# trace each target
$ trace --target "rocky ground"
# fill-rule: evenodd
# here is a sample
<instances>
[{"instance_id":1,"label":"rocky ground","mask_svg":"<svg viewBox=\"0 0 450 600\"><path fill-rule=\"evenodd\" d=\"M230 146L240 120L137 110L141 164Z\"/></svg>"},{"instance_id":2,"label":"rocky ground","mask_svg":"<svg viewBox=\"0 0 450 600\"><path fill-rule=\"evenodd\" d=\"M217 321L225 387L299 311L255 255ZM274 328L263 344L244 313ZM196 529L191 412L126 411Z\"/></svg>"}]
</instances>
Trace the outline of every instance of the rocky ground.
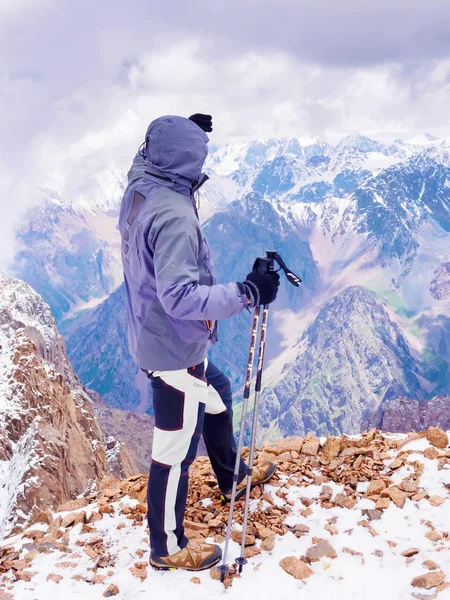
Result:
<instances>
[{"instance_id":1,"label":"rocky ground","mask_svg":"<svg viewBox=\"0 0 450 600\"><path fill-rule=\"evenodd\" d=\"M369 599L399 600L436 598L443 600L450 598L450 452L448 434L439 429L431 427L427 432L405 435L390 435L374 430L361 436L320 439L310 436L265 444L258 453L257 460L272 459L278 463L277 474L270 483L252 491L250 522L246 543L246 554L249 562L240 578L233 568L231 579L226 579L227 595L232 599L255 593L260 598ZM20 534L3 541L0 547L0 600L44 600L55 594L64 598L93 598L114 597L132 600L145 596L161 598L210 598L224 590L214 570L195 574L184 572L157 572L148 567L148 535L145 500L147 480L144 474L121 480L109 476L102 481L98 490L59 507L58 512L36 512L32 524ZM223 544L228 507L222 505L208 458L200 456L192 466L189 498L185 525L188 537ZM238 502L234 516L233 541L230 548L230 563L238 555L243 503Z\"/></svg>"}]
</instances>

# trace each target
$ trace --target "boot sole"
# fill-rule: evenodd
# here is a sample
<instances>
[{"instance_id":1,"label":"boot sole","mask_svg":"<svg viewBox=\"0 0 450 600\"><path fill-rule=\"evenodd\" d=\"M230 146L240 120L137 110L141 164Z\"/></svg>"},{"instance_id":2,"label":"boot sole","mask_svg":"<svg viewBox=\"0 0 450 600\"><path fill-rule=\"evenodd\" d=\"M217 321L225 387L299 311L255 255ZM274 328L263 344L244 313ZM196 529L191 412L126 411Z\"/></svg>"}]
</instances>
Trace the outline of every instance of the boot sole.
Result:
<instances>
[{"instance_id":1,"label":"boot sole","mask_svg":"<svg viewBox=\"0 0 450 600\"><path fill-rule=\"evenodd\" d=\"M149 562L151 567L155 570L160 571L171 571L182 570L194 572L198 572L206 570L211 568L220 562L222 555L213 558L210 562L199 568L189 567L185 567L179 566L181 567L170 566L160 563L154 563L151 558Z\"/></svg>"},{"instance_id":2,"label":"boot sole","mask_svg":"<svg viewBox=\"0 0 450 600\"><path fill-rule=\"evenodd\" d=\"M272 468L268 472L266 478L252 485L251 484L251 489L259 485L262 485L266 483L271 479L274 474L276 470L276 465L274 464ZM239 500L246 492L246 486L236 493L235 500ZM221 494L222 502L226 503L231 501L231 497L229 498L223 494Z\"/></svg>"}]
</instances>

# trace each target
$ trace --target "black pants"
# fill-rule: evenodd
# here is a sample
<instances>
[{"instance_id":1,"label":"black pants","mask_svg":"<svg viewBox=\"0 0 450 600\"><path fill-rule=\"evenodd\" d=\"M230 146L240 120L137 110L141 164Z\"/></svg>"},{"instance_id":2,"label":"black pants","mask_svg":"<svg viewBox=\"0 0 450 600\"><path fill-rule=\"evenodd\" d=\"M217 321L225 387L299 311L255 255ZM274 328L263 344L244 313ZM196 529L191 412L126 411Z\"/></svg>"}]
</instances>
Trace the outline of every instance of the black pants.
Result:
<instances>
[{"instance_id":1,"label":"black pants","mask_svg":"<svg viewBox=\"0 0 450 600\"><path fill-rule=\"evenodd\" d=\"M236 446L232 426L232 396L229 380L214 364L206 362L186 370L153 372L151 379L155 419L155 429L148 492L148 516L151 551L154 557L171 555L183 548L188 541L184 534L183 524L188 488L188 468L195 458L200 437L203 432L207 451L221 491L227 492L231 491L236 457ZM242 460L240 470L240 480L245 477L248 469Z\"/></svg>"}]
</instances>

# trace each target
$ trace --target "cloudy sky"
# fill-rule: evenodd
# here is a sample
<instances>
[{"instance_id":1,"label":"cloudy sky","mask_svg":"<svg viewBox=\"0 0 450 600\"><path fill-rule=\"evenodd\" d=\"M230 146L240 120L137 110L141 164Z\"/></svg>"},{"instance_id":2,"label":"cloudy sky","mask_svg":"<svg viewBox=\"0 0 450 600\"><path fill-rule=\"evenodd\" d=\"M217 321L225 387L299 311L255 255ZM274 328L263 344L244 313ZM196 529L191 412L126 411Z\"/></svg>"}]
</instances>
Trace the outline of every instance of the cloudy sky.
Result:
<instances>
[{"instance_id":1,"label":"cloudy sky","mask_svg":"<svg viewBox=\"0 0 450 600\"><path fill-rule=\"evenodd\" d=\"M315 135L333 142L353 131L387 140L427 131L440 136L450 136L450 1L444 0L189 0L154 1L150 0L0 0L0 216L6 232L0 241L0 264L4 264L11 252L14 226L26 206L39 200L41 187L59 188L66 197L90 193L98 173L106 168L126 168L150 120L162 114L174 113L188 116L194 112L210 112L214 118L213 142L221 143L241 137Z\"/></svg>"}]
</instances>

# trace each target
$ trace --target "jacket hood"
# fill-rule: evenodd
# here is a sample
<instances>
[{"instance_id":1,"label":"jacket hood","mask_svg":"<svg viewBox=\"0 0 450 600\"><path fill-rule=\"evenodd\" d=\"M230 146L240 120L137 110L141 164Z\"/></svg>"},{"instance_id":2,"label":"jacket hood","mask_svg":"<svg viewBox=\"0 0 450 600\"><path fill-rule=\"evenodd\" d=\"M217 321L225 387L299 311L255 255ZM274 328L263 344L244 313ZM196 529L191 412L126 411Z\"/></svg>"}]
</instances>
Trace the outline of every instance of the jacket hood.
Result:
<instances>
[{"instance_id":1,"label":"jacket hood","mask_svg":"<svg viewBox=\"0 0 450 600\"><path fill-rule=\"evenodd\" d=\"M202 182L202 168L208 153L208 137L199 126L186 118L175 116L163 116L153 121L147 129L144 155L137 153L128 175L129 184L133 183L146 174L170 178L171 182L161 181L157 183L174 188L184 194L192 192L198 182Z\"/></svg>"},{"instance_id":2,"label":"jacket hood","mask_svg":"<svg viewBox=\"0 0 450 600\"><path fill-rule=\"evenodd\" d=\"M146 155L149 166L153 166L176 181L180 178L185 179L191 182L196 182L200 177L204 163L208 153L208 136L194 123L186 118L175 116L164 116L155 120L149 125L146 135Z\"/></svg>"}]
</instances>

